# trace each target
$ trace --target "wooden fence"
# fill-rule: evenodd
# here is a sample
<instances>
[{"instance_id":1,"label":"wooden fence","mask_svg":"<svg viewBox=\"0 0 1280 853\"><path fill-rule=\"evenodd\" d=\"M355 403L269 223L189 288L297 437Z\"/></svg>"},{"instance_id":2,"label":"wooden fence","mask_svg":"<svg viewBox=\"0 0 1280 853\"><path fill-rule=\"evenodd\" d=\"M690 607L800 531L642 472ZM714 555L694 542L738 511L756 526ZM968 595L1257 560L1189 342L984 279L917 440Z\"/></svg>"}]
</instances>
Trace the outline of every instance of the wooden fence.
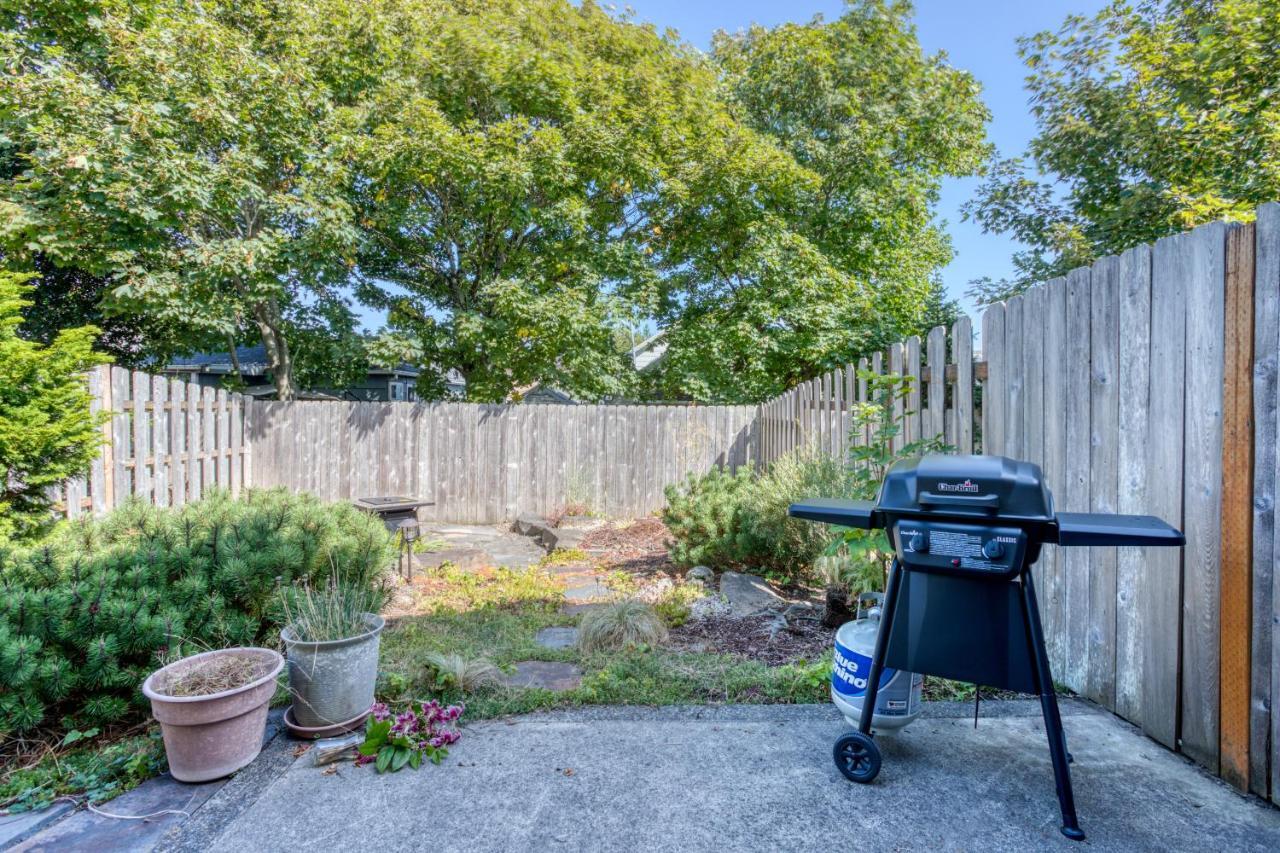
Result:
<instances>
[{"instance_id":1,"label":"wooden fence","mask_svg":"<svg viewBox=\"0 0 1280 853\"><path fill-rule=\"evenodd\" d=\"M1274 500L1276 479L1276 356L1280 335L1280 205L1261 208L1256 224L1233 226L1216 223L1105 259L988 309L983 316L983 347L989 370L983 426L985 451L1028 459L1043 466L1060 510L1152 513L1185 530L1186 549L1048 549L1037 571L1055 675L1067 685L1141 726L1152 738L1181 751L1242 789L1280 800L1280 764L1277 760L1280 651L1272 628L1280 614L1275 586Z\"/></svg>"},{"instance_id":2,"label":"wooden fence","mask_svg":"<svg viewBox=\"0 0 1280 853\"><path fill-rule=\"evenodd\" d=\"M405 494L434 502L420 512L423 518L465 522L498 522L522 512L550 513L572 502L614 516L641 516L664 506L663 487L717 464L732 467L756 464L757 452L756 406L665 406L426 403L255 402L248 427L253 449L255 486L284 486L332 500L371 495Z\"/></svg>"},{"instance_id":3,"label":"wooden fence","mask_svg":"<svg viewBox=\"0 0 1280 853\"><path fill-rule=\"evenodd\" d=\"M171 380L104 368L91 375L97 410L112 411L103 453L88 478L68 485L66 514L106 510L131 494L166 505L196 498L210 487L283 486L334 499L398 492L433 501L424 518L488 522L580 501L611 515L641 515L661 507L663 487L710 465L763 465L800 446L841 454L867 436L850 435L850 406L869 398L858 368L916 377L911 396L898 404L906 423L899 443L938 436L962 452L1005 454L1041 464L1059 510L1153 513L1186 531L1186 549L1047 549L1035 570L1054 676L1239 787L1280 803L1280 579L1274 507L1280 470L1277 371L1280 358L1280 205L1267 205L1249 226L1213 224L1099 261L987 309L981 318L983 359L975 362L968 318L819 377L758 406L491 406L455 403L260 402Z\"/></svg>"},{"instance_id":4,"label":"wooden fence","mask_svg":"<svg viewBox=\"0 0 1280 853\"><path fill-rule=\"evenodd\" d=\"M896 447L925 438L941 437L959 452L972 453L974 446L974 378L985 375L985 365L973 361L973 336L970 318L962 316L950 331L941 325L931 330L923 344L917 335L860 361L801 384L759 407L760 459L765 464L802 446L842 457L851 445L864 444L870 436L852 431L852 406L872 402L872 391L860 373L895 374L910 377L907 398L895 401L896 413L902 417L903 429L893 440Z\"/></svg>"},{"instance_id":5,"label":"wooden fence","mask_svg":"<svg viewBox=\"0 0 1280 853\"><path fill-rule=\"evenodd\" d=\"M918 377L918 392L907 399L903 440L941 436L954 447L1030 460L1041 465L1059 510L1156 514L1186 532L1185 549L1047 548L1034 571L1055 679L1142 727L1146 733L1243 789L1280 802L1280 575L1276 573L1275 499L1280 475L1277 363L1280 346L1280 205L1266 205L1249 225L1210 224L1097 262L988 308L982 316L982 361L970 364L967 324L952 329L950 363L940 372L947 346L942 328L928 335L924 365L916 338L872 358L868 366ZM848 437L848 403L868 399L854 368L814 379L761 406L762 459L768 461L800 445L841 453L861 436ZM980 386L981 412L974 411L974 385Z\"/></svg>"},{"instance_id":6,"label":"wooden fence","mask_svg":"<svg viewBox=\"0 0 1280 853\"><path fill-rule=\"evenodd\" d=\"M73 518L87 512L102 513L135 496L159 506L179 505L196 500L211 489L220 488L236 494L251 481L250 454L244 431L245 410L252 401L245 396L112 366L102 366L88 374L93 411L113 413L103 426L103 448L87 476L69 481L60 500L64 514Z\"/></svg>"}]
</instances>

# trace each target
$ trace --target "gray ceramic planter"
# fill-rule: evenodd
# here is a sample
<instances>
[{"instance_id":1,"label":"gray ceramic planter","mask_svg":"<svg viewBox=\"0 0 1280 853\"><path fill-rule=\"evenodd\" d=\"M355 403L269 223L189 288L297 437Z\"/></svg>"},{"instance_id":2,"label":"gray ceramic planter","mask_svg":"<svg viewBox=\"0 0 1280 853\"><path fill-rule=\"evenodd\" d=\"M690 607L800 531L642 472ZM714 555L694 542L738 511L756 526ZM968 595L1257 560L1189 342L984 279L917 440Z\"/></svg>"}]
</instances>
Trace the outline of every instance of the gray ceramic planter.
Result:
<instances>
[{"instance_id":1,"label":"gray ceramic planter","mask_svg":"<svg viewBox=\"0 0 1280 853\"><path fill-rule=\"evenodd\" d=\"M346 723L368 711L373 703L380 643L380 634L386 622L381 616L368 613L364 617L368 630L358 636L330 642L304 642L296 639L288 626L281 633L288 661L290 690L293 698L292 715L298 726L315 728Z\"/></svg>"},{"instance_id":2,"label":"gray ceramic planter","mask_svg":"<svg viewBox=\"0 0 1280 853\"><path fill-rule=\"evenodd\" d=\"M173 777L184 782L203 782L229 775L250 763L261 751L270 700L276 690L276 678L285 663L276 651L262 648L233 648L202 653L172 663L149 676L141 689L151 702L153 716L160 722L170 771ZM266 669L265 674L246 685L217 693L199 696L169 696L162 691L170 678L214 657L232 654L260 657Z\"/></svg>"}]
</instances>

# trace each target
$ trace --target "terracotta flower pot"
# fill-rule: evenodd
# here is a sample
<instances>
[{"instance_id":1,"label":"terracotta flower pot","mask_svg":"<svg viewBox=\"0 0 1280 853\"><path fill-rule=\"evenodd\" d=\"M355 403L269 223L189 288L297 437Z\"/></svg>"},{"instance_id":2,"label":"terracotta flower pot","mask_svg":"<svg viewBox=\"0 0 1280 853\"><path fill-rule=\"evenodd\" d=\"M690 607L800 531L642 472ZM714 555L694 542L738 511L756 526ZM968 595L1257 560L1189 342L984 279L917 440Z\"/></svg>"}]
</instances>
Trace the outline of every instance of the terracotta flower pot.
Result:
<instances>
[{"instance_id":1,"label":"terracotta flower pot","mask_svg":"<svg viewBox=\"0 0 1280 853\"><path fill-rule=\"evenodd\" d=\"M276 688L276 678L285 663L280 653L264 648L232 648L198 654L173 663L153 673L143 684L143 693L151 700L153 716L160 722L170 770L173 777L183 782L202 782L224 777L248 765L261 750L269 704ZM172 678L212 658L231 654L261 658L266 672L245 685L212 694L193 696L171 696L162 692Z\"/></svg>"}]
</instances>

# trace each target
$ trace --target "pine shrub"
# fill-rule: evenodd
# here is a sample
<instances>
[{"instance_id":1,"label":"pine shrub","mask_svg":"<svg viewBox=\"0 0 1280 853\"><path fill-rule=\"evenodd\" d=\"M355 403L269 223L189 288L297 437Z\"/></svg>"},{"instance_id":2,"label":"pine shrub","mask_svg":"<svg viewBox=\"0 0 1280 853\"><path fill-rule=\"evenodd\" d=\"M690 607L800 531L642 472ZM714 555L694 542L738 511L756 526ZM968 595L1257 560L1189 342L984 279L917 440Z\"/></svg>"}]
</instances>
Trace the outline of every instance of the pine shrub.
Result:
<instances>
[{"instance_id":1,"label":"pine shrub","mask_svg":"<svg viewBox=\"0 0 1280 853\"><path fill-rule=\"evenodd\" d=\"M672 535L670 554L673 561L680 566L705 565L715 567L729 567L741 564L746 556L742 515L744 504L754 486L754 472L744 467L735 473L717 466L702 474L689 474L683 483L667 486L664 493L667 502L662 518Z\"/></svg>"},{"instance_id":2,"label":"pine shrub","mask_svg":"<svg viewBox=\"0 0 1280 853\"><path fill-rule=\"evenodd\" d=\"M671 554L673 561L682 566L705 565L718 569L747 568L787 581L803 580L813 561L835 537L825 525L816 525L788 517L789 504L808 497L850 497L850 477L839 459L818 453L800 450L779 458L763 473L741 468L736 474L717 467L701 475L690 475L682 484L666 489L667 506L662 517L672 533Z\"/></svg>"},{"instance_id":3,"label":"pine shrub","mask_svg":"<svg viewBox=\"0 0 1280 853\"><path fill-rule=\"evenodd\" d=\"M67 719L92 725L121 720L146 707L139 686L161 662L207 648L274 643L283 618L281 591L299 583L323 584L336 575L341 582L375 589L382 586L395 553L382 522L348 504L322 504L312 496L253 490L237 500L222 492L181 508L160 509L134 501L101 518L64 522L37 546L0 545L0 722L0 735L25 732L44 722Z\"/></svg>"}]
</instances>

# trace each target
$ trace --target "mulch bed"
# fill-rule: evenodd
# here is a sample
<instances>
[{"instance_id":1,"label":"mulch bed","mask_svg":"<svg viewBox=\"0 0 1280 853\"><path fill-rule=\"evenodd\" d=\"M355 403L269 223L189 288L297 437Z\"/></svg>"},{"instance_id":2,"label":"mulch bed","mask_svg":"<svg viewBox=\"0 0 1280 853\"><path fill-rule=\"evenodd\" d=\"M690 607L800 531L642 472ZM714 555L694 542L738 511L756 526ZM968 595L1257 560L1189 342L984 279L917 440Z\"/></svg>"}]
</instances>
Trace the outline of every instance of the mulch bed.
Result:
<instances>
[{"instance_id":1,"label":"mulch bed","mask_svg":"<svg viewBox=\"0 0 1280 853\"><path fill-rule=\"evenodd\" d=\"M661 571L670 572L673 567L668 555L667 541L670 535L664 523L657 517L645 517L630 523L609 522L590 531L581 542L581 547L587 551L602 554L602 565L607 569L624 571L636 575L641 581Z\"/></svg>"},{"instance_id":2,"label":"mulch bed","mask_svg":"<svg viewBox=\"0 0 1280 853\"><path fill-rule=\"evenodd\" d=\"M772 613L745 617L689 621L671 631L671 646L684 650L731 654L758 661L770 666L780 666L800 660L815 661L833 647L834 632L815 621L791 619L788 626L770 634L776 620Z\"/></svg>"}]
</instances>

